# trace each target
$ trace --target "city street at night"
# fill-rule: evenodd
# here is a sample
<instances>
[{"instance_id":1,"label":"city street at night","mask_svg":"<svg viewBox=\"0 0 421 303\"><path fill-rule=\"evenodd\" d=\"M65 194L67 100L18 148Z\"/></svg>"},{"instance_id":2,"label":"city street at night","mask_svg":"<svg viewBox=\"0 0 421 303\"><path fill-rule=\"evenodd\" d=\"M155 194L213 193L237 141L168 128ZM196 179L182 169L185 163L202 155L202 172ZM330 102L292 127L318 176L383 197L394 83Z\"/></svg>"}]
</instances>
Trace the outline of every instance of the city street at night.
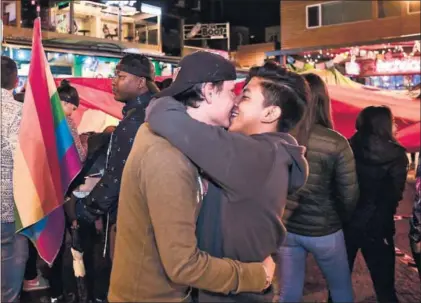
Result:
<instances>
[{"instance_id":1,"label":"city street at night","mask_svg":"<svg viewBox=\"0 0 421 303\"><path fill-rule=\"evenodd\" d=\"M337 302L421 303L421 0L396 1L373 0L0 0L1 104L1 282L0 302L9 303L244 302L258 303Z\"/></svg>"}]
</instances>

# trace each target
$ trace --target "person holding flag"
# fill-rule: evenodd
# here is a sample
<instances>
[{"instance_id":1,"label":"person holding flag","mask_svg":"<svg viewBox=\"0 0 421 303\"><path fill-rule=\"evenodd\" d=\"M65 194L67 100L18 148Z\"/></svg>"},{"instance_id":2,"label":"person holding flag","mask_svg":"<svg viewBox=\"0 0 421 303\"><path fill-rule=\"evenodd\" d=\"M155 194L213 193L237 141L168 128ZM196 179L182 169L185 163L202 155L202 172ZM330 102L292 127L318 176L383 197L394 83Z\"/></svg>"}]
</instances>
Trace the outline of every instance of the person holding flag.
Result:
<instances>
[{"instance_id":1,"label":"person holding flag","mask_svg":"<svg viewBox=\"0 0 421 303\"><path fill-rule=\"evenodd\" d=\"M41 26L41 21L39 17L34 20L32 47L32 54L22 112L22 118L14 157L13 178L13 196L16 209L15 216L15 221L17 233L24 235L32 241L40 256L50 267L54 262L63 242L65 221L63 208L64 198L70 184L80 171L82 166L78 151L64 112L42 43Z\"/></svg>"},{"instance_id":2,"label":"person holding flag","mask_svg":"<svg viewBox=\"0 0 421 303\"><path fill-rule=\"evenodd\" d=\"M19 302L19 296L24 276L25 268L28 255L28 244L27 239L23 236L15 233L15 219L14 214L15 210L13 198L13 156L16 146L22 112L22 103L15 100L12 93L17 84L18 74L16 63L8 57L2 55L1 60L1 302Z\"/></svg>"}]
</instances>

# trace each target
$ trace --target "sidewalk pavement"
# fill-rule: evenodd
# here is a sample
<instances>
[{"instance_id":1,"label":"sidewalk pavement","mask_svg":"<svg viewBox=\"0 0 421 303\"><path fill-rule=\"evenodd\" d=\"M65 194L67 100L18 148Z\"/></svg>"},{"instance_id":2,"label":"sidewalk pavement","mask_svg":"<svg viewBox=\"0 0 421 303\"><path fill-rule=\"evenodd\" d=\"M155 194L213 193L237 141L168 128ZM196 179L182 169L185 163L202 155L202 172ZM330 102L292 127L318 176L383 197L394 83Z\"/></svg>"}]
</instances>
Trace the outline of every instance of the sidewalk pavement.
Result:
<instances>
[{"instance_id":1,"label":"sidewalk pavement","mask_svg":"<svg viewBox=\"0 0 421 303\"><path fill-rule=\"evenodd\" d=\"M396 269L395 273L397 294L401 303L406 303L421 302L421 283L416 269L408 266L404 260L397 256L396 261ZM312 257L308 257L307 264L306 279L304 293L303 302L327 302L327 286L323 277L316 263ZM353 275L353 283L355 302L376 302L376 298L370 276L362 256L359 252L355 265Z\"/></svg>"}]
</instances>

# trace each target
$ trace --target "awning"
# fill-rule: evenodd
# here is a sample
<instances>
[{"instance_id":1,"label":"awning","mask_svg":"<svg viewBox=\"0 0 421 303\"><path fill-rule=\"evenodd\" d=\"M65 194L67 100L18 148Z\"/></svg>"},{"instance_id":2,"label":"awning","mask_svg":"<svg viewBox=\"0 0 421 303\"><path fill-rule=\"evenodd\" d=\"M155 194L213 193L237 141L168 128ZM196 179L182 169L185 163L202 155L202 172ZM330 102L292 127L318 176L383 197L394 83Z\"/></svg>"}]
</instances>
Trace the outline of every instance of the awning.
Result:
<instances>
[{"instance_id":1,"label":"awning","mask_svg":"<svg viewBox=\"0 0 421 303\"><path fill-rule=\"evenodd\" d=\"M416 34L412 35L406 35L402 37L392 37L375 40L368 42L357 42L346 44L339 44L323 45L319 46L302 48L278 50L266 52L264 54L268 57L294 55L306 52L313 52L317 51L321 49L333 49L350 47L359 46L364 46L380 44L389 43L394 43L410 41L415 40L421 40L421 34Z\"/></svg>"}]
</instances>

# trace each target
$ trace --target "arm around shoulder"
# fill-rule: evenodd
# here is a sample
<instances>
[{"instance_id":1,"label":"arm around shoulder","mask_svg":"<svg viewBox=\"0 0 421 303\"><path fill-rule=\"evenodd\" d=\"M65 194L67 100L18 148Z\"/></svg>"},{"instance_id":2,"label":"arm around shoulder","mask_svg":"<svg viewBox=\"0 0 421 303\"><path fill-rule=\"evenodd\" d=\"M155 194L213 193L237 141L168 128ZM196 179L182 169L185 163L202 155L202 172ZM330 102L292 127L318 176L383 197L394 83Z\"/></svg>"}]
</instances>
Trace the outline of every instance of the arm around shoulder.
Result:
<instances>
[{"instance_id":1,"label":"arm around shoulder","mask_svg":"<svg viewBox=\"0 0 421 303\"><path fill-rule=\"evenodd\" d=\"M197 192L197 176L195 169L185 156L168 144L157 144L149 149L142 160L140 173L141 177L141 185L146 197L157 246L162 263L167 275L174 283L188 285L197 288L219 293L260 292L265 288L266 276L265 271L261 263L252 263L246 264L231 260L215 258L197 248L195 232L196 224Z\"/></svg>"}]
</instances>

